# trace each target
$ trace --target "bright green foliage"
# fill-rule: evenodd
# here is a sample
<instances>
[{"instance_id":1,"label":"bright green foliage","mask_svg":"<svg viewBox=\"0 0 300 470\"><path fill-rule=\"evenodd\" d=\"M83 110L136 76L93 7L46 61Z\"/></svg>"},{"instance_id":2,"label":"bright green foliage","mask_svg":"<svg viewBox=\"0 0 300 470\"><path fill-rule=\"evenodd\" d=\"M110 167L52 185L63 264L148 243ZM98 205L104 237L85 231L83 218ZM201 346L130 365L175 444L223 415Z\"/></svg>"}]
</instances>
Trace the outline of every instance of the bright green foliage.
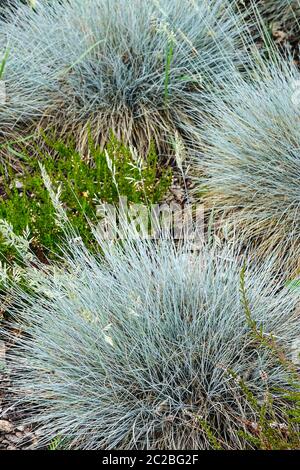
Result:
<instances>
[{"instance_id":1,"label":"bright green foliage","mask_svg":"<svg viewBox=\"0 0 300 470\"><path fill-rule=\"evenodd\" d=\"M142 161L135 156L132 151L112 137L104 150L90 143L90 155L87 163L75 149L75 144L70 141L66 143L60 140L45 138L48 151L39 148L22 150L26 164L23 165L20 173L16 175L15 171L9 168L0 167L0 218L5 219L13 225L16 234L21 234L28 225L33 239L33 249L42 258L57 249L57 243L60 237L60 228L55 224L54 211L47 191L44 186L40 171L39 163L43 164L52 181L56 185L60 184L62 189L62 201L66 208L70 220L87 244L91 239L89 220L96 222L96 207L99 202L105 202L111 204L117 204L120 196L126 196L129 203L154 204L160 202L168 189L172 179L171 169L164 169L159 166L157 154L152 146L146 160ZM0 248L3 256L13 255L13 249L1 243Z\"/></svg>"},{"instance_id":2,"label":"bright green foliage","mask_svg":"<svg viewBox=\"0 0 300 470\"><path fill-rule=\"evenodd\" d=\"M48 451L49 450L53 451L60 450L61 442L61 438L59 437L55 437L50 443L48 447Z\"/></svg>"},{"instance_id":3,"label":"bright green foliage","mask_svg":"<svg viewBox=\"0 0 300 470\"><path fill-rule=\"evenodd\" d=\"M8 57L9 51L8 48L5 52L5 53L3 57L0 62L0 80L1 80L4 74L6 64Z\"/></svg>"}]
</instances>

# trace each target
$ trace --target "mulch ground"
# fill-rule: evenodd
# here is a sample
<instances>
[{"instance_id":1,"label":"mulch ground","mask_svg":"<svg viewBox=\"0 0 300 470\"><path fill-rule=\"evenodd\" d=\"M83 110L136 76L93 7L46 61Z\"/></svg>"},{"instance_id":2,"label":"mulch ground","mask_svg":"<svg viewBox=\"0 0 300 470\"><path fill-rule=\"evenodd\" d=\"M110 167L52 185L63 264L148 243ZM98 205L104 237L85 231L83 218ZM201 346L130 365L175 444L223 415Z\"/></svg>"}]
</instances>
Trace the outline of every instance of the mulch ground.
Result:
<instances>
[{"instance_id":1,"label":"mulch ground","mask_svg":"<svg viewBox=\"0 0 300 470\"><path fill-rule=\"evenodd\" d=\"M38 433L34 432L28 427L19 424L22 417L16 408L12 407L8 392L10 385L10 378L6 373L2 373L0 368L0 451L5 450L34 449L38 441ZM7 346L3 341L0 344L0 364L5 363L5 354Z\"/></svg>"}]
</instances>

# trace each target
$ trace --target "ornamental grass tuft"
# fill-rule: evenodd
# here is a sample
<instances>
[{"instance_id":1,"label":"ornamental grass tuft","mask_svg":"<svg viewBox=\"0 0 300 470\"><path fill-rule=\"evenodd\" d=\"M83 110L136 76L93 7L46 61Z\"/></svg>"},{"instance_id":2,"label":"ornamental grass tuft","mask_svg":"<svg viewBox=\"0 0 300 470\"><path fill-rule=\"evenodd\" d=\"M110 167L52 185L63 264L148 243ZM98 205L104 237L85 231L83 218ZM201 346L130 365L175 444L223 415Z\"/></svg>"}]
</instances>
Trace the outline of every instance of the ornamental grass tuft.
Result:
<instances>
[{"instance_id":1,"label":"ornamental grass tuft","mask_svg":"<svg viewBox=\"0 0 300 470\"><path fill-rule=\"evenodd\" d=\"M147 149L152 139L163 153L170 148L175 131L192 136L194 132L193 119L205 105L207 96L211 91L215 82L230 79L236 66L241 66L247 58L244 48L246 40L245 29L241 17L233 11L232 2L197 0L84 0L71 0L67 2L51 2L39 0L33 8L23 5L0 21L0 57L8 54L3 78L6 84L7 100L0 108L1 134L5 137L22 133L33 134L37 126L45 128L54 127L65 136L69 132L77 136L78 146L84 148L87 142L90 128L97 143L104 144L109 137L111 131L126 144L133 144L141 151Z\"/></svg>"}]
</instances>

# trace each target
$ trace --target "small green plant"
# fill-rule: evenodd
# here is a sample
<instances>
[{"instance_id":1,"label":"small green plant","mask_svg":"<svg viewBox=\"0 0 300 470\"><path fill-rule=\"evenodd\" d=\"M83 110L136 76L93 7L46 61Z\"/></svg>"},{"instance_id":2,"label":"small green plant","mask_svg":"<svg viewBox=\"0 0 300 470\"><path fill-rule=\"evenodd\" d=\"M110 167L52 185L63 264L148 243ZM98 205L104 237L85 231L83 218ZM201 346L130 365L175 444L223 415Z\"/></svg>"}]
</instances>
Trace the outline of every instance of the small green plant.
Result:
<instances>
[{"instance_id":1,"label":"small green plant","mask_svg":"<svg viewBox=\"0 0 300 470\"><path fill-rule=\"evenodd\" d=\"M198 418L198 421L205 434L207 439L213 450L222 450L223 448L221 444L221 439L217 438L214 431L211 427L207 422L207 421L201 418Z\"/></svg>"},{"instance_id":2,"label":"small green plant","mask_svg":"<svg viewBox=\"0 0 300 470\"><path fill-rule=\"evenodd\" d=\"M3 77L5 69L9 54L9 49L7 48L1 61L0 62L0 81Z\"/></svg>"},{"instance_id":3,"label":"small green plant","mask_svg":"<svg viewBox=\"0 0 300 470\"><path fill-rule=\"evenodd\" d=\"M262 404L253 394L243 379L239 378L234 372L230 371L231 375L239 385L247 400L257 415L257 421L254 423L248 423L247 430L240 433L243 438L256 449L265 450L279 450L300 449L300 435L299 431L300 417L300 379L298 371L293 362L290 361L285 352L277 343L273 336L265 334L262 327L257 325L256 321L252 317L250 305L247 294L245 278L246 266L244 265L241 271L240 282L241 301L244 308L247 322L254 340L257 344L257 348L265 348L273 354L276 361L286 370L288 388L273 391L280 394L283 401L281 412L282 418L278 422L278 413L276 414L273 406L272 391L267 389Z\"/></svg>"},{"instance_id":4,"label":"small green plant","mask_svg":"<svg viewBox=\"0 0 300 470\"><path fill-rule=\"evenodd\" d=\"M48 447L48 450L55 451L56 451L61 449L61 445L62 441L61 437L57 436L51 441Z\"/></svg>"},{"instance_id":5,"label":"small green plant","mask_svg":"<svg viewBox=\"0 0 300 470\"><path fill-rule=\"evenodd\" d=\"M47 151L34 143L30 148L22 144L14 148L16 153L23 157L24 163L17 174L13 169L0 166L0 218L5 219L13 226L16 234L20 236L28 226L32 239L32 248L41 258L55 251L60 237L60 228L54 221L54 210L40 172L40 164L42 164L53 182L61 187L61 198L71 222L87 244L92 243L89 221L96 222L97 216L97 204L102 203L117 204L120 197L126 197L128 204L142 204L147 205L159 203L167 191L172 180L171 168L161 168L154 147L152 145L146 160L139 159L135 152L122 144L112 136L104 150L90 142L90 156L87 162L75 149L75 144L71 140L67 142L44 136ZM1 256L8 257L15 254L14 250L0 241Z\"/></svg>"},{"instance_id":6,"label":"small green plant","mask_svg":"<svg viewBox=\"0 0 300 470\"><path fill-rule=\"evenodd\" d=\"M299 289L300 287L300 280L298 279L291 279L286 282L286 287L287 287L292 290L297 289Z\"/></svg>"}]
</instances>

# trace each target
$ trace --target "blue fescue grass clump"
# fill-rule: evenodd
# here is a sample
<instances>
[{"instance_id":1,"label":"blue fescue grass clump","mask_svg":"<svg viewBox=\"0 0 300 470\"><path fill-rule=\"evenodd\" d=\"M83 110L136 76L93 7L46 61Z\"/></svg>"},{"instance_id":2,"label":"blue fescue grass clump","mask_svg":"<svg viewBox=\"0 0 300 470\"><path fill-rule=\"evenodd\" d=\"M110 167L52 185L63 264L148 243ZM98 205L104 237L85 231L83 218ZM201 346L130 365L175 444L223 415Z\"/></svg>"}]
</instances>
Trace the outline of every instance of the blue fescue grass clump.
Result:
<instances>
[{"instance_id":1,"label":"blue fescue grass clump","mask_svg":"<svg viewBox=\"0 0 300 470\"><path fill-rule=\"evenodd\" d=\"M214 208L215 220L226 225L226 229L234 233L238 230L239 238L247 246L251 245L256 247L256 256L266 256L276 251L278 258L278 262L287 274L294 274L298 272L300 255L300 229L299 218L300 196L299 184L300 170L300 74L295 68L282 61L265 66L259 63L250 83L241 78L233 82L225 91L221 100L219 96L212 102L212 114L203 133L205 146L195 164L200 175L198 188L204 195L207 210Z\"/></svg>"},{"instance_id":2,"label":"blue fescue grass clump","mask_svg":"<svg viewBox=\"0 0 300 470\"><path fill-rule=\"evenodd\" d=\"M204 245L198 254L187 242L178 245L167 239L154 241L127 237L120 243L103 240L95 233L102 254L96 257L89 252L77 237L71 238L65 248L62 265L42 265L27 252L28 242L12 236L10 228L2 221L1 230L6 233L24 256L25 267L14 271L14 281L8 285L5 301L10 319L8 328L3 324L0 333L13 344L6 354L7 366L11 379L13 400L24 413L24 422L40 428L39 446L49 445L56 439L64 442L64 447L79 449L242 449L253 446L244 436L260 428L257 410L264 406L264 400L271 395L275 423L285 426L282 415L285 400L279 389L288 386L285 368L277 361L272 351L257 345L246 319L240 289L240 276L243 268L243 281L247 288L247 303L251 309L251 319L268 339L274 336L288 356L291 352L294 341L299 338L300 328L298 310L300 292L274 283L273 272L269 264L245 270L242 260L236 256L234 248ZM57 220L61 223L65 216L59 208Z\"/></svg>"},{"instance_id":3,"label":"blue fescue grass clump","mask_svg":"<svg viewBox=\"0 0 300 470\"><path fill-rule=\"evenodd\" d=\"M38 122L45 126L53 124L64 133L70 131L77 133L79 141L82 145L86 144L89 127L100 142L105 142L111 131L125 143L129 141L140 148L154 139L159 147L163 147L169 137L174 135L174 130L183 127L193 133L193 117L203 105L204 96L211 88L213 82L230 78L235 65L241 65L247 56L242 50L246 39L241 37L241 32L246 30L240 19L233 11L232 2L197 0L131 0L72 0L68 2L51 2L39 0L34 9L23 6L8 19L0 23L0 51L10 49L6 66L5 77L8 96L6 104L0 108L1 132L5 134L35 127Z\"/></svg>"}]
</instances>

